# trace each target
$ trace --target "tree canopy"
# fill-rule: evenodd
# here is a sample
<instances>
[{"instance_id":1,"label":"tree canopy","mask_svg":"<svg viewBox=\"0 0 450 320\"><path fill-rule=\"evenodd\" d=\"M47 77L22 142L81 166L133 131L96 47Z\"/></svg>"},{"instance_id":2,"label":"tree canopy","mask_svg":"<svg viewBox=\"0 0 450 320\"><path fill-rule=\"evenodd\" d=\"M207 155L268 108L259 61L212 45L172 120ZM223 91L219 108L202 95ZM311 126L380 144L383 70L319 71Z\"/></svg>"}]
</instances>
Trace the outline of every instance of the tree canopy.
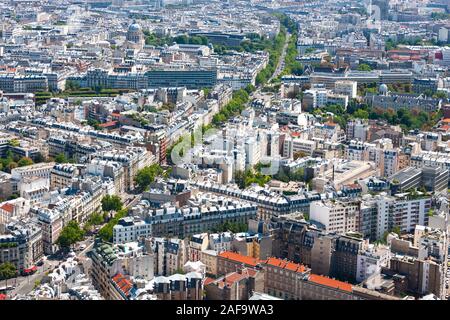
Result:
<instances>
[{"instance_id":1,"label":"tree canopy","mask_svg":"<svg viewBox=\"0 0 450 320\"><path fill-rule=\"evenodd\" d=\"M117 211L121 210L123 205L121 200L119 196L115 195L107 195L103 197L101 201L102 205L102 210L105 211L110 211L112 210Z\"/></svg>"},{"instance_id":2,"label":"tree canopy","mask_svg":"<svg viewBox=\"0 0 450 320\"><path fill-rule=\"evenodd\" d=\"M16 276L17 272L15 265L9 262L5 262L5 263L0 264L0 280L3 280L12 278Z\"/></svg>"},{"instance_id":3,"label":"tree canopy","mask_svg":"<svg viewBox=\"0 0 450 320\"><path fill-rule=\"evenodd\" d=\"M246 169L248 170L242 171L236 171L235 176L235 181L237 185L238 183L239 188L244 189L251 185L251 184L256 183L261 186L263 186L271 180L271 176L261 174L258 170Z\"/></svg>"},{"instance_id":4,"label":"tree canopy","mask_svg":"<svg viewBox=\"0 0 450 320\"><path fill-rule=\"evenodd\" d=\"M98 234L100 238L101 238L105 241L112 241L113 235L113 228L118 222L121 218L125 217L128 213L128 209L125 208L117 212L113 218L103 227L100 229Z\"/></svg>"},{"instance_id":5,"label":"tree canopy","mask_svg":"<svg viewBox=\"0 0 450 320\"><path fill-rule=\"evenodd\" d=\"M357 70L362 71L370 71L373 69L367 64L361 63L363 64L359 64Z\"/></svg>"},{"instance_id":6,"label":"tree canopy","mask_svg":"<svg viewBox=\"0 0 450 320\"><path fill-rule=\"evenodd\" d=\"M33 160L30 158L26 157L22 157L18 162L19 163L17 163L19 167L21 167L31 165L33 164Z\"/></svg>"},{"instance_id":7,"label":"tree canopy","mask_svg":"<svg viewBox=\"0 0 450 320\"><path fill-rule=\"evenodd\" d=\"M145 167L137 172L136 176L135 176L134 180L137 186L140 190L144 190L147 189L150 184L153 183L156 177L163 173L163 169L157 164L153 164L153 165Z\"/></svg>"},{"instance_id":8,"label":"tree canopy","mask_svg":"<svg viewBox=\"0 0 450 320\"><path fill-rule=\"evenodd\" d=\"M84 232L76 221L72 220L64 227L57 241L57 242L62 248L66 249L77 242L83 240L84 234Z\"/></svg>"},{"instance_id":9,"label":"tree canopy","mask_svg":"<svg viewBox=\"0 0 450 320\"><path fill-rule=\"evenodd\" d=\"M66 157L64 153L59 153L61 154L56 155L55 160L55 162L60 163L71 163L72 161Z\"/></svg>"},{"instance_id":10,"label":"tree canopy","mask_svg":"<svg viewBox=\"0 0 450 320\"><path fill-rule=\"evenodd\" d=\"M235 222L225 221L225 222L211 229L213 230L210 231L215 232L225 232L230 231L234 233L243 232L244 232L248 231L248 227L247 224L243 223L239 223Z\"/></svg>"}]
</instances>

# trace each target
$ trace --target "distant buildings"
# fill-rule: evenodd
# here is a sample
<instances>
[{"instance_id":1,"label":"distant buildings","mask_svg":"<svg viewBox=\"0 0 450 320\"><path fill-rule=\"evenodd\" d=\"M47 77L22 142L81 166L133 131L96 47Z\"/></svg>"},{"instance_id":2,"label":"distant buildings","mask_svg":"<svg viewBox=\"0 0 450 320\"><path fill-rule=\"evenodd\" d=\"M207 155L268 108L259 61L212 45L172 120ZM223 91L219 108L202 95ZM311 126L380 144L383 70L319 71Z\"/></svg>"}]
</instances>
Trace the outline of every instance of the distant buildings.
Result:
<instances>
[{"instance_id":1,"label":"distant buildings","mask_svg":"<svg viewBox=\"0 0 450 320\"><path fill-rule=\"evenodd\" d=\"M83 76L74 76L67 78L71 83L75 83L82 87L94 87L99 86L104 88L117 89L132 89L136 90L152 88L169 87L185 87L189 89L200 89L213 87L217 81L217 70L211 69L186 69L174 70L161 68L148 71L144 73L114 74L110 73L106 70L102 70L98 69L90 70Z\"/></svg>"}]
</instances>

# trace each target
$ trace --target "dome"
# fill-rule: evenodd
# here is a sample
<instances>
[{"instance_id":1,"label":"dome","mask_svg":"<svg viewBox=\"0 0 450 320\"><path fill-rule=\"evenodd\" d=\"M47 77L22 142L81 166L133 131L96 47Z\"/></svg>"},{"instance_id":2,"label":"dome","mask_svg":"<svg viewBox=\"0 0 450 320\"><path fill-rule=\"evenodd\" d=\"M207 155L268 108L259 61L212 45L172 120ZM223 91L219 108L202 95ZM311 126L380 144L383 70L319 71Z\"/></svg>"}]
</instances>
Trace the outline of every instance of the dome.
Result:
<instances>
[{"instance_id":1,"label":"dome","mask_svg":"<svg viewBox=\"0 0 450 320\"><path fill-rule=\"evenodd\" d=\"M388 88L386 84L381 84L379 88L379 93L384 94L386 94L388 92Z\"/></svg>"},{"instance_id":2,"label":"dome","mask_svg":"<svg viewBox=\"0 0 450 320\"><path fill-rule=\"evenodd\" d=\"M139 24L135 23L134 23L130 25L128 29L128 31L132 32L136 32L141 31L141 26Z\"/></svg>"}]
</instances>

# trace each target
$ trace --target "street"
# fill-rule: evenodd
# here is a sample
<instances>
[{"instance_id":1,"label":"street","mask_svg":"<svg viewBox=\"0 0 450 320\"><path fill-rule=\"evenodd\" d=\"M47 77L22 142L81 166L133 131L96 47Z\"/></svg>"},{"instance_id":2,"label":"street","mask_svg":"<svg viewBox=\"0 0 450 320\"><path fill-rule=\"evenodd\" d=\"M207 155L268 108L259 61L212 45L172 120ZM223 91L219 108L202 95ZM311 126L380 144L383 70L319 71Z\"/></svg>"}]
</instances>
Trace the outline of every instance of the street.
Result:
<instances>
[{"instance_id":1,"label":"street","mask_svg":"<svg viewBox=\"0 0 450 320\"><path fill-rule=\"evenodd\" d=\"M271 81L279 75L283 70L285 66L285 59L287 51L288 45L289 45L290 33L287 33L286 36L285 44L284 44L282 52L276 68L274 72L267 82L268 85L270 85ZM261 90L263 86L264 85L259 85L255 91L251 93L250 98L248 104L250 104L253 99L261 94Z\"/></svg>"},{"instance_id":2,"label":"street","mask_svg":"<svg viewBox=\"0 0 450 320\"><path fill-rule=\"evenodd\" d=\"M39 267L37 271L33 274L28 276L20 276L16 278L10 279L8 281L8 285L12 285L16 287L11 291L7 294L13 296L18 295L24 295L30 292L34 287L36 281L41 281L46 274L46 273L51 271L61 262L58 260L53 260L45 259L43 265Z\"/></svg>"},{"instance_id":3,"label":"street","mask_svg":"<svg viewBox=\"0 0 450 320\"><path fill-rule=\"evenodd\" d=\"M283 47L282 53L278 62L277 68L269 79L268 82L269 83L275 78L283 71L285 64L285 58L290 37L290 33L287 33L285 43Z\"/></svg>"},{"instance_id":4,"label":"street","mask_svg":"<svg viewBox=\"0 0 450 320\"><path fill-rule=\"evenodd\" d=\"M7 280L0 281L0 287L12 286L15 288L11 291L7 291L7 295L13 297L17 295L25 295L29 293L34 289L36 281L40 282L45 275L55 269L62 262L66 259L66 257L60 258L52 258L52 260L45 256L43 265L39 267L37 271L33 274L28 276L21 276ZM94 244L95 236L93 235L88 237L74 245L74 251L77 257L83 259L92 248ZM141 199L141 195L132 195L126 194L123 198L125 208L130 208L138 203ZM80 251L79 248L83 246L85 248ZM106 224L101 224L99 228L103 227Z\"/></svg>"}]
</instances>

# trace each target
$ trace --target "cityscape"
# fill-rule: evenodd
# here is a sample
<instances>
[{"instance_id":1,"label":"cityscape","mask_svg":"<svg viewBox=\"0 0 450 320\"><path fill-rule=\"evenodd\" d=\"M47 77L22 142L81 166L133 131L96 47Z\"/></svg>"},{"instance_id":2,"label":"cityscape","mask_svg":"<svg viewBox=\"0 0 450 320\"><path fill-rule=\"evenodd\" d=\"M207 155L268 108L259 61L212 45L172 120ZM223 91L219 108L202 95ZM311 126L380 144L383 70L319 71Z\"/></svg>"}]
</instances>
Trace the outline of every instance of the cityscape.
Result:
<instances>
[{"instance_id":1,"label":"cityscape","mask_svg":"<svg viewBox=\"0 0 450 320\"><path fill-rule=\"evenodd\" d=\"M450 0L16 0L0 0L0 300L83 300L260 301L291 300L449 300L450 90ZM206 317L211 310L197 309Z\"/></svg>"}]
</instances>

